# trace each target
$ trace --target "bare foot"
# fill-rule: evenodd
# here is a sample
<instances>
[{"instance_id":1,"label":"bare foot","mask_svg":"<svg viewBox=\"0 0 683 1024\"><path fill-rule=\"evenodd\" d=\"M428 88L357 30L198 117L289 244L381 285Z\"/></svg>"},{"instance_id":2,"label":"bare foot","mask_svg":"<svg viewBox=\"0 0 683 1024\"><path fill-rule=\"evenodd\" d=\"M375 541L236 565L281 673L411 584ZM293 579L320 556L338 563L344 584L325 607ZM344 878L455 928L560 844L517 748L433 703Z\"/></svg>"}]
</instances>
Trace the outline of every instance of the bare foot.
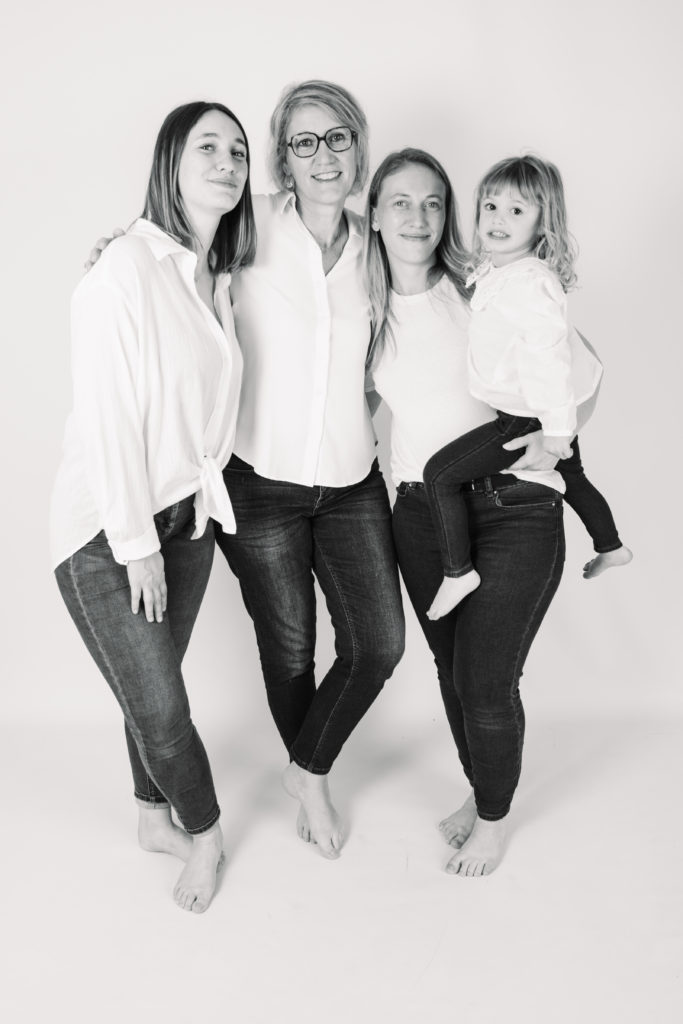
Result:
<instances>
[{"instance_id":1,"label":"bare foot","mask_svg":"<svg viewBox=\"0 0 683 1024\"><path fill-rule=\"evenodd\" d=\"M460 809L450 815L440 822L439 827L447 843L457 849L461 847L469 837L474 827L477 817L476 806L473 791Z\"/></svg>"},{"instance_id":2,"label":"bare foot","mask_svg":"<svg viewBox=\"0 0 683 1024\"><path fill-rule=\"evenodd\" d=\"M583 579L589 579L595 578L608 569L613 567L626 565L633 559L633 555L630 549L623 545L619 548L608 552L598 553L595 558L586 563L583 568Z\"/></svg>"},{"instance_id":3,"label":"bare foot","mask_svg":"<svg viewBox=\"0 0 683 1024\"><path fill-rule=\"evenodd\" d=\"M170 806L153 807L149 805L145 807L138 803L139 816L138 825L138 836L139 844L143 850L150 852L168 853L177 857L186 862L189 858L192 851L192 839L185 831L174 824L171 817Z\"/></svg>"},{"instance_id":4,"label":"bare foot","mask_svg":"<svg viewBox=\"0 0 683 1024\"><path fill-rule=\"evenodd\" d=\"M300 801L301 808L297 822L297 830L302 839L308 834L308 841L318 845L320 853L328 859L338 859L343 842L343 833L340 819L331 801L327 776L314 774L306 771L293 762L288 765L283 774L283 786L290 796ZM301 809L304 813L307 827L299 831L299 825L303 823Z\"/></svg>"},{"instance_id":5,"label":"bare foot","mask_svg":"<svg viewBox=\"0 0 683 1024\"><path fill-rule=\"evenodd\" d=\"M464 877L474 877L490 874L498 865L503 855L506 831L506 818L494 822L483 820L477 816L470 836L460 849L449 861L445 868L446 872Z\"/></svg>"},{"instance_id":6,"label":"bare foot","mask_svg":"<svg viewBox=\"0 0 683 1024\"><path fill-rule=\"evenodd\" d=\"M208 907L215 892L217 873L224 863L222 832L218 823L208 831L192 837L192 850L186 865L179 878L173 893L175 901L180 908L197 913L203 913Z\"/></svg>"},{"instance_id":7,"label":"bare foot","mask_svg":"<svg viewBox=\"0 0 683 1024\"><path fill-rule=\"evenodd\" d=\"M444 577L430 608L427 612L427 617L431 620L436 620L447 614L461 602L465 597L479 586L481 581L479 574L474 569L464 575L456 578Z\"/></svg>"},{"instance_id":8,"label":"bare foot","mask_svg":"<svg viewBox=\"0 0 683 1024\"><path fill-rule=\"evenodd\" d=\"M303 841L309 843L311 842L315 844L315 839L312 838L310 828L306 811L302 805L300 805L297 817L297 823L296 825L297 833Z\"/></svg>"}]
</instances>

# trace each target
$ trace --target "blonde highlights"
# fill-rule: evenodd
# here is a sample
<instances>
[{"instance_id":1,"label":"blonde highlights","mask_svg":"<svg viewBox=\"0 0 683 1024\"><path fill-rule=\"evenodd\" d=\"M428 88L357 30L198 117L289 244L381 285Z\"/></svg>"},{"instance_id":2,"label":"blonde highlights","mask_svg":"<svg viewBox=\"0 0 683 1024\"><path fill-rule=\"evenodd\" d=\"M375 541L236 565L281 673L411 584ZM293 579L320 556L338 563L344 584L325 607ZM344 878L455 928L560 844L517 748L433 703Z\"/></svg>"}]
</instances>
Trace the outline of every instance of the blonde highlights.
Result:
<instances>
[{"instance_id":1,"label":"blonde highlights","mask_svg":"<svg viewBox=\"0 0 683 1024\"><path fill-rule=\"evenodd\" d=\"M308 105L323 106L331 110L341 125L346 125L356 133L355 143L356 173L350 194L356 194L362 190L367 180L369 164L368 137L368 126L364 113L355 98L343 87L323 80L309 80L289 87L284 91L271 117L270 126L270 147L268 157L268 168L273 181L279 190L287 189L287 136L290 119L297 108Z\"/></svg>"},{"instance_id":2,"label":"blonde highlights","mask_svg":"<svg viewBox=\"0 0 683 1024\"><path fill-rule=\"evenodd\" d=\"M468 256L464 247L459 226L457 204L453 189L445 170L438 160L421 149L406 148L389 154L378 167L371 181L367 203L364 234L364 258L365 274L371 309L372 330L367 366L371 367L379 358L387 343L392 338L391 321L391 272L388 256L380 232L372 229L373 214L377 207L382 186L386 178L407 166L414 164L423 166L434 172L443 182L445 190L444 229L434 253L434 266L429 270L428 279L431 288L443 276L447 277L467 302L471 296L471 290L466 287Z\"/></svg>"},{"instance_id":3,"label":"blonde highlights","mask_svg":"<svg viewBox=\"0 0 683 1024\"><path fill-rule=\"evenodd\" d=\"M576 244L568 229L563 183L556 165L529 154L521 157L508 158L496 163L481 180L476 193L475 226L473 245L473 266L482 259L483 249L478 230L482 201L486 195L495 196L507 189L516 189L522 198L540 208L539 236L534 249L534 255L548 265L557 275L565 292L575 287L577 279L574 266L578 253Z\"/></svg>"}]
</instances>

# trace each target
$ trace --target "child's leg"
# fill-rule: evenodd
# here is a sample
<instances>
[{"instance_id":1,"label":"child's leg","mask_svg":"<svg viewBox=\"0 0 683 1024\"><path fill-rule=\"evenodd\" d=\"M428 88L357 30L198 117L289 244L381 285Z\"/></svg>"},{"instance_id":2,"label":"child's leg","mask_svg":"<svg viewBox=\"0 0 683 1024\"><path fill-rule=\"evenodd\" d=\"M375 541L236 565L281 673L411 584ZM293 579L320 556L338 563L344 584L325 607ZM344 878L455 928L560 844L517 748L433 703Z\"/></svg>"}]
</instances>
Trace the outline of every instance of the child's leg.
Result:
<instances>
[{"instance_id":1,"label":"child's leg","mask_svg":"<svg viewBox=\"0 0 683 1024\"><path fill-rule=\"evenodd\" d=\"M584 577L589 578L595 576L611 566L625 564L632 559L632 552L622 544L609 506L605 498L586 477L582 464L577 437L572 444L572 455L570 459L558 461L557 468L565 482L566 489L564 497L565 501L578 515L590 536L598 557L587 564L584 568Z\"/></svg>"},{"instance_id":2,"label":"child's leg","mask_svg":"<svg viewBox=\"0 0 683 1024\"><path fill-rule=\"evenodd\" d=\"M425 489L439 542L445 579L428 614L430 618L438 618L450 611L463 597L478 585L479 579L471 563L467 513L461 486L468 481L500 472L508 467L519 457L519 453L507 451L501 446L508 441L539 428L538 421L532 418L515 416L499 412L496 420L478 427L445 446L429 459L424 470Z\"/></svg>"}]
</instances>

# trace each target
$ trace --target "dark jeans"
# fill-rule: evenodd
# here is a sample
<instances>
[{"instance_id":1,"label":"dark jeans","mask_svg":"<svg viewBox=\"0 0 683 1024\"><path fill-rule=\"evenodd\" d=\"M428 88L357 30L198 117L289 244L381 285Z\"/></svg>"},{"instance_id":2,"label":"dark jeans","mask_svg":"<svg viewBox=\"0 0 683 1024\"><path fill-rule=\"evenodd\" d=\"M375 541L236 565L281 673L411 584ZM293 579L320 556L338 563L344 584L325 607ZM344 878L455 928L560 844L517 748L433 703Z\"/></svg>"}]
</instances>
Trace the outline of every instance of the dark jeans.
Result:
<instances>
[{"instance_id":1,"label":"dark jeans","mask_svg":"<svg viewBox=\"0 0 683 1024\"><path fill-rule=\"evenodd\" d=\"M495 821L507 815L520 775L525 719L518 686L528 651L559 584L565 557L561 495L546 487L504 476L480 481L464 493L468 511L473 560L482 579L480 587L464 599L452 612L437 621L428 620L426 613L442 577L441 552L423 484L400 483L394 508L393 527L400 568L408 593L436 663L443 702L465 775L473 786L479 817Z\"/></svg>"},{"instance_id":2,"label":"dark jeans","mask_svg":"<svg viewBox=\"0 0 683 1024\"><path fill-rule=\"evenodd\" d=\"M237 534L229 535L216 528L217 541L239 581L246 607L254 623L270 709L291 759L307 771L326 775L346 740L379 693L403 654L404 622L391 525L391 512L384 482L376 463L362 482L348 487L311 487L263 478L235 455L223 472L237 521ZM316 618L314 573L323 592L335 632L336 659L316 690L314 675Z\"/></svg>"},{"instance_id":3,"label":"dark jeans","mask_svg":"<svg viewBox=\"0 0 683 1024\"><path fill-rule=\"evenodd\" d=\"M115 561L103 531L56 569L55 574L63 599L89 651L112 690L123 711L136 798L149 804L171 803L188 833L197 834L207 830L219 819L219 809L206 752L193 724L180 668L209 578L214 546L211 523L201 539L189 540L194 529L194 499L193 495L154 516L161 544L169 603L162 623L148 623L142 607L136 616L131 611L131 597L126 568Z\"/></svg>"},{"instance_id":4,"label":"dark jeans","mask_svg":"<svg viewBox=\"0 0 683 1024\"><path fill-rule=\"evenodd\" d=\"M564 480L566 489L564 496L565 503L569 505L579 517L593 542L594 549L598 554L616 550L622 546L610 508L605 498L586 477L581 460L577 437L572 443L572 456L566 460L560 460L556 467Z\"/></svg>"},{"instance_id":5,"label":"dark jeans","mask_svg":"<svg viewBox=\"0 0 683 1024\"><path fill-rule=\"evenodd\" d=\"M467 511L462 489L468 481L497 473L510 467L520 455L519 451L510 452L502 448L503 443L540 429L540 422L534 418L514 416L498 410L496 420L476 428L440 449L426 463L423 475L442 555L443 575L454 578L461 577L472 570ZM557 469L564 478L567 489L565 500L577 512L593 541L596 551L605 552L621 546L610 510L604 498L584 475L576 439L572 445L572 458L558 461Z\"/></svg>"}]
</instances>

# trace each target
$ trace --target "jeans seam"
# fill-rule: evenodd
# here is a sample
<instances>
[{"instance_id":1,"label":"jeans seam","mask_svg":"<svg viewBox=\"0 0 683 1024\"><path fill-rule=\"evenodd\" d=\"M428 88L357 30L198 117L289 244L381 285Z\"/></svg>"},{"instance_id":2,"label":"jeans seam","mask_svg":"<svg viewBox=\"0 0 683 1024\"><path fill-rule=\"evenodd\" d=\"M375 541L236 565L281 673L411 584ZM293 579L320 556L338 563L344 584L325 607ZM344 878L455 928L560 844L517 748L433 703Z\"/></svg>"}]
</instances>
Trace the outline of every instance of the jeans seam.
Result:
<instances>
[{"instance_id":1,"label":"jeans seam","mask_svg":"<svg viewBox=\"0 0 683 1024\"><path fill-rule=\"evenodd\" d=\"M121 703L128 717L126 720L138 746L147 774L151 778L149 770L149 763L139 731L135 725L128 701L118 681L118 676L110 660L101 644L87 612L86 607L78 586L76 574L73 569L74 554L69 560L69 569L73 587L83 616L89 631L105 664L110 671L112 680L116 681L117 698Z\"/></svg>"},{"instance_id":2,"label":"jeans seam","mask_svg":"<svg viewBox=\"0 0 683 1024\"><path fill-rule=\"evenodd\" d=\"M333 716L344 697L347 689L354 675L357 662L357 642L352 621L349 615L342 588L338 584L336 577L326 558L322 548L314 535L313 542L333 582L343 609L351 640L352 658L352 664L346 680L329 714L313 752L311 759L313 764L329 730Z\"/></svg>"},{"instance_id":3,"label":"jeans seam","mask_svg":"<svg viewBox=\"0 0 683 1024\"><path fill-rule=\"evenodd\" d=\"M559 511L556 505L555 520L555 549L551 567L542 590L539 594L520 639L513 670L513 679L519 679L519 661L524 642L529 632L530 626L545 595L552 580L557 564L560 535L558 527ZM520 742L521 738L519 720L519 715L515 712L515 721L518 737L518 756L515 768L517 775L520 771L522 754Z\"/></svg>"}]
</instances>

